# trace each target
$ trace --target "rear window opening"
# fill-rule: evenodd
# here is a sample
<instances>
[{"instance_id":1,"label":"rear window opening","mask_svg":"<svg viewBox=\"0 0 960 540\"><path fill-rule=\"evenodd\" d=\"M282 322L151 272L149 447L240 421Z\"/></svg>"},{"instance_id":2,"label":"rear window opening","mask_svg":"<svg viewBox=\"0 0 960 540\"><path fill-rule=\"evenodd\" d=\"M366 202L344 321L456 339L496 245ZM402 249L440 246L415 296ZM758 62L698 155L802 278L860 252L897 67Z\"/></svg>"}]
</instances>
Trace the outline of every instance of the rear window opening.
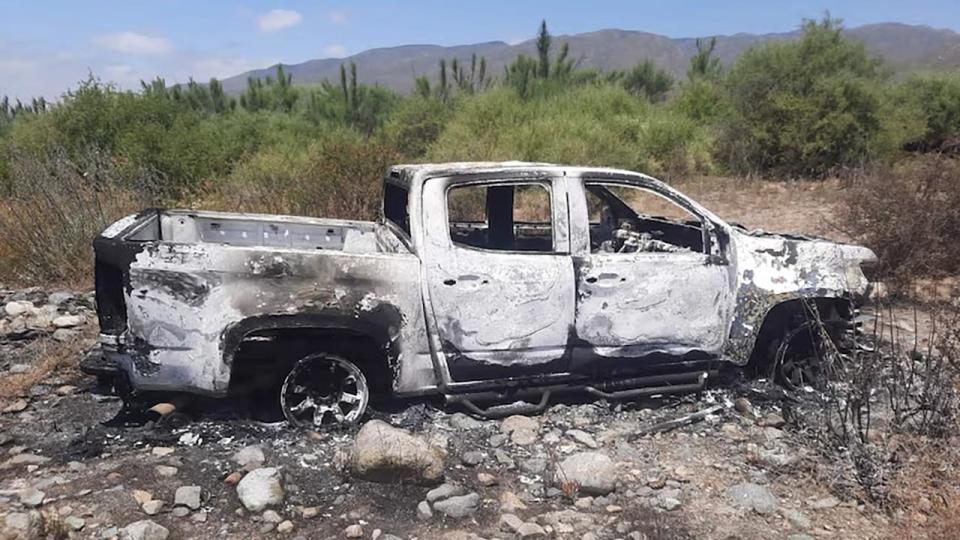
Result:
<instances>
[{"instance_id":1,"label":"rear window opening","mask_svg":"<svg viewBox=\"0 0 960 540\"><path fill-rule=\"evenodd\" d=\"M447 193L448 224L451 240L455 245L491 250L525 252L554 252L554 246L550 189L548 185L537 182L517 183L490 185L456 185L450 188Z\"/></svg>"}]
</instances>

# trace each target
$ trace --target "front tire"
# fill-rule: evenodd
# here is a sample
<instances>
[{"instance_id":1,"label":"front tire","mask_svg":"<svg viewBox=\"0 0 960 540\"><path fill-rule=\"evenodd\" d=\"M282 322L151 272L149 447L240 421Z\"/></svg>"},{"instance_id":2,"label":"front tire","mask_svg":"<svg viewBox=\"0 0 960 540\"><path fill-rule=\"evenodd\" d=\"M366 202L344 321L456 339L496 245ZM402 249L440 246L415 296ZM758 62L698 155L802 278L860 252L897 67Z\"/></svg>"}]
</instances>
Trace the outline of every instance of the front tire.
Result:
<instances>
[{"instance_id":1,"label":"front tire","mask_svg":"<svg viewBox=\"0 0 960 540\"><path fill-rule=\"evenodd\" d=\"M357 423L363 416L369 403L370 393L367 381L362 371L353 363L341 357L326 353L315 353L298 360L284 380L280 393L280 404L285 417L292 425L317 429L326 429Z\"/></svg>"}]
</instances>

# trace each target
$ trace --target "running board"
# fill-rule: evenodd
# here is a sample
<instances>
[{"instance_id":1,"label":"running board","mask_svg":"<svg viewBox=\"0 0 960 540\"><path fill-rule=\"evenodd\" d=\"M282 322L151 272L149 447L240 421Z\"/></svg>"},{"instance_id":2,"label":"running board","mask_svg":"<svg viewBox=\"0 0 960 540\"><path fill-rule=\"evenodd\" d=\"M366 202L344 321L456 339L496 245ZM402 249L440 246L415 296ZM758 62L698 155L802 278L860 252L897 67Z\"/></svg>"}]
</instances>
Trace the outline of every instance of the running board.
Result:
<instances>
[{"instance_id":1,"label":"running board","mask_svg":"<svg viewBox=\"0 0 960 540\"><path fill-rule=\"evenodd\" d=\"M514 391L502 392L495 391L444 395L447 403L461 404L473 414L482 417L492 419L518 414L525 415L540 413L547 408L551 395L555 393L583 391L600 398L611 400L620 400L652 395L694 392L702 390L710 377L716 375L717 371L698 371L678 374L661 375L609 381L592 385L573 384L526 388ZM484 407L477 405L475 401L502 401L506 399L519 399L513 403L501 404ZM539 399L536 403L525 402L521 399L532 397Z\"/></svg>"}]
</instances>

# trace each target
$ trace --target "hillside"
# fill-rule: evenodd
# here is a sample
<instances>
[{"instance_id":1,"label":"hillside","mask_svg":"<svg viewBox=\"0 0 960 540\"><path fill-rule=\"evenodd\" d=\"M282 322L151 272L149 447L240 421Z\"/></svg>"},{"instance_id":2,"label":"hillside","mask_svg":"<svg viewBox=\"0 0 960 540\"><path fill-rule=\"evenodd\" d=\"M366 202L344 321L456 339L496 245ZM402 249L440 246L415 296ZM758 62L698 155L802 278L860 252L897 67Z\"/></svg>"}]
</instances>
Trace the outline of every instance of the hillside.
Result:
<instances>
[{"instance_id":1,"label":"hillside","mask_svg":"<svg viewBox=\"0 0 960 540\"><path fill-rule=\"evenodd\" d=\"M317 59L297 64L283 65L299 84L338 79L340 63L356 62L361 82L379 84L403 92L411 91L415 75L435 75L440 58L468 60L473 53L486 57L491 74L500 75L505 65L519 54L534 55L535 47L533 39L514 45L499 41L447 47L434 45L408 45L368 50L346 58ZM627 68L648 57L678 77L686 72L689 59L696 50L696 38L674 38L640 31L605 29L586 33L556 36L556 43L568 42L581 67L593 67L606 70ZM960 67L960 34L949 30L895 23L882 23L851 28L844 32L850 37L863 41L870 52L885 58L898 73L926 69L943 70ZM753 34L740 33L728 36L717 36L717 54L727 66L749 47L766 41L796 39L799 31L789 33ZM224 89L230 93L244 89L248 77L263 77L274 73L276 65L224 79Z\"/></svg>"}]
</instances>

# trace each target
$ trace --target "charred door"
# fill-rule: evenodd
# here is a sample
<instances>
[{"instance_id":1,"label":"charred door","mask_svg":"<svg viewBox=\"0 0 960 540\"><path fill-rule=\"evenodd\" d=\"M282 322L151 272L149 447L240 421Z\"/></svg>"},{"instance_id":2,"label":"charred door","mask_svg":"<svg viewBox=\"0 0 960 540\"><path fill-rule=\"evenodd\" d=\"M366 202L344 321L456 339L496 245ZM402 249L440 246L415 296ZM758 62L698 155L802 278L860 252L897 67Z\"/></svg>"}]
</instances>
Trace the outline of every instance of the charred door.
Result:
<instances>
[{"instance_id":1,"label":"charred door","mask_svg":"<svg viewBox=\"0 0 960 540\"><path fill-rule=\"evenodd\" d=\"M568 340L573 323L574 299L574 281L568 241L565 185L547 177L503 178L467 178L427 180L423 191L425 233L424 262L427 293L449 378L455 382L524 377L565 371L567 367Z\"/></svg>"}]
</instances>

